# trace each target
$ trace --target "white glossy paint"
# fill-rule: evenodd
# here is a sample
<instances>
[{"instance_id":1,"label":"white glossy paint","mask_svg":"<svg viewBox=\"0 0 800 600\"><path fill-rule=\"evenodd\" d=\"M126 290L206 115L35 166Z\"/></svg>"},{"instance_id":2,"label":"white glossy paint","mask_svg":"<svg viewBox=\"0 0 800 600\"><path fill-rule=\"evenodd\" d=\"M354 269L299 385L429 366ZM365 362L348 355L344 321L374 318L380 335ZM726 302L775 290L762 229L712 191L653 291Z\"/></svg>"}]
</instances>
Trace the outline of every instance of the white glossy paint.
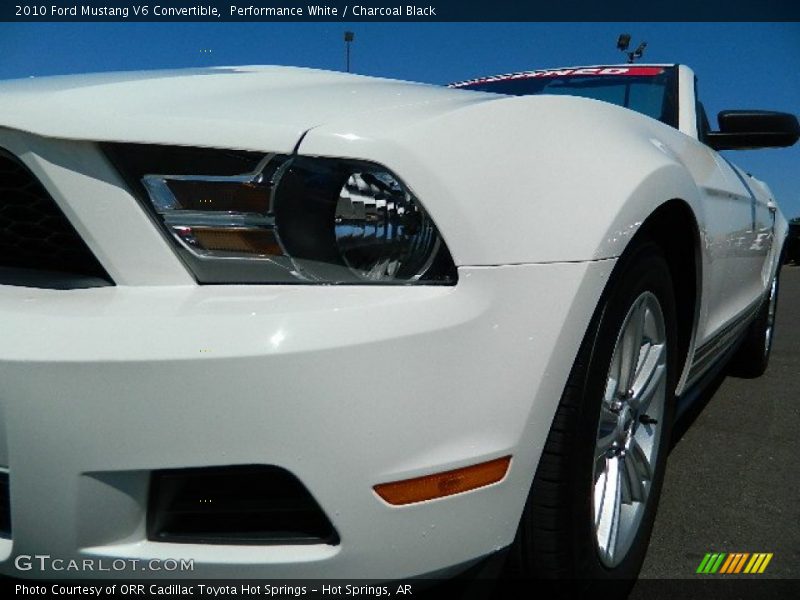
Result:
<instances>
[{"instance_id":1,"label":"white glossy paint","mask_svg":"<svg viewBox=\"0 0 800 600\"><path fill-rule=\"evenodd\" d=\"M509 544L577 344L615 261L461 269L458 286L393 288L220 286L122 287L65 292L7 287L0 288L0 372L13 480L14 555L44 553L61 557L194 558L197 577L403 577L452 566ZM281 465L296 474L315 496L341 534L341 546L238 548L146 542L144 529L147 471L163 467L265 463ZM445 470L513 453L513 467L503 483L453 498L400 508L387 506L370 489L377 483ZM14 572L9 561L0 570Z\"/></svg>"},{"instance_id":2,"label":"white glossy paint","mask_svg":"<svg viewBox=\"0 0 800 600\"><path fill-rule=\"evenodd\" d=\"M60 291L0 286L0 412L12 477L13 554L41 552L61 557L194 558L199 577L406 577L467 562L510 543L559 398L583 335L614 265L644 220L668 200L681 199L692 210L700 228L701 301L694 347L711 337L765 290L788 226L778 210L774 234L760 208L772 199L767 186L751 180L752 197L734 170L696 137L691 70L681 68L681 131L606 103L572 97L510 97L304 69L237 68L27 80L0 84L0 146L19 156L46 187L118 285L112 288ZM436 221L460 270L455 287L198 286L94 143L107 140L271 151L372 160L388 166L413 190ZM145 540L144 517L148 472L159 468L252 463L279 464L296 474L316 497L342 536L341 546L247 548L155 543ZM512 468L504 482L475 492L403 508L389 507L370 491L374 484L463 466L512 453ZM14 573L9 559L0 571Z\"/></svg>"},{"instance_id":3,"label":"white glossy paint","mask_svg":"<svg viewBox=\"0 0 800 600\"><path fill-rule=\"evenodd\" d=\"M678 109L679 121L678 126L679 130L687 135L696 139L698 138L697 119L697 113L695 99L695 88L696 75L692 69L684 65L678 65Z\"/></svg>"},{"instance_id":4,"label":"white glossy paint","mask_svg":"<svg viewBox=\"0 0 800 600\"><path fill-rule=\"evenodd\" d=\"M99 74L25 79L0 82L0 125L50 137L97 141L123 141L291 152L302 133L308 129L344 115L358 115L391 107L425 104L445 110L451 106L497 99L493 94L465 96L443 87L310 69L262 66L238 66L200 69Z\"/></svg>"}]
</instances>

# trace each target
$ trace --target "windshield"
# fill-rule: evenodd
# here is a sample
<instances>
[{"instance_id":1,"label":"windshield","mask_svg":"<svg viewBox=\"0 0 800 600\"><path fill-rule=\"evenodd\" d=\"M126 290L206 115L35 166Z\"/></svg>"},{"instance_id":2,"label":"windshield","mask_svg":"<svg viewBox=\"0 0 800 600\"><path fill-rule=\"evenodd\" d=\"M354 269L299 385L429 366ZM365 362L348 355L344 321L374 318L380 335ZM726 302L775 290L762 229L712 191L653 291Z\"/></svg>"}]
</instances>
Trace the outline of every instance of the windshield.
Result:
<instances>
[{"instance_id":1,"label":"windshield","mask_svg":"<svg viewBox=\"0 0 800 600\"><path fill-rule=\"evenodd\" d=\"M677 85L674 67L632 67L599 67L535 71L485 78L454 84L451 87L519 96L541 94L579 96L607 102L633 110L677 128Z\"/></svg>"}]
</instances>

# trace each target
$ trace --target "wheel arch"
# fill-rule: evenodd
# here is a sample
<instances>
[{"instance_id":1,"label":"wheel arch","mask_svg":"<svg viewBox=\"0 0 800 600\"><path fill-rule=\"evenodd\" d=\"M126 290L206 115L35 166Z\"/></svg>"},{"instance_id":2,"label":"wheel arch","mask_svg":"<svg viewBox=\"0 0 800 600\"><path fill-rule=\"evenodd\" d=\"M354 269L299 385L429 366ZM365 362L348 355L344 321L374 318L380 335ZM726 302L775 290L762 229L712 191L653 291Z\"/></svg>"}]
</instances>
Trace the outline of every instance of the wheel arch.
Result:
<instances>
[{"instance_id":1,"label":"wheel arch","mask_svg":"<svg viewBox=\"0 0 800 600\"><path fill-rule=\"evenodd\" d=\"M643 222L626 247L624 252L629 252L644 240L653 241L660 247L669 266L675 295L679 354L678 358L679 370L677 393L681 392L691 361L691 350L694 346L701 308L702 273L703 265L701 250L701 235L698 221L690 204L680 198L672 198L657 207Z\"/></svg>"}]
</instances>

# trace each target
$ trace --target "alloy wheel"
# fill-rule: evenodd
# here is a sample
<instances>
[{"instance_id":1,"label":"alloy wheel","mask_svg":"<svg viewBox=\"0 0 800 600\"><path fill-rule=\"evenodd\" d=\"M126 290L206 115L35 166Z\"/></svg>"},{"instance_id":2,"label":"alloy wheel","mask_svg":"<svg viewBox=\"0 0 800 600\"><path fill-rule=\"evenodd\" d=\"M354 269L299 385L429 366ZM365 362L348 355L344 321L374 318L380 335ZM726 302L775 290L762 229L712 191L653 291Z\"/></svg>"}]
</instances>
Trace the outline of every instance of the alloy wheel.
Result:
<instances>
[{"instance_id":1,"label":"alloy wheel","mask_svg":"<svg viewBox=\"0 0 800 600\"><path fill-rule=\"evenodd\" d=\"M622 562L638 533L652 485L660 444L666 397L667 344L665 320L658 297L646 290L636 298L623 321L613 352L601 407L595 446L593 476L593 522L599 558L605 567L613 568Z\"/></svg>"}]
</instances>

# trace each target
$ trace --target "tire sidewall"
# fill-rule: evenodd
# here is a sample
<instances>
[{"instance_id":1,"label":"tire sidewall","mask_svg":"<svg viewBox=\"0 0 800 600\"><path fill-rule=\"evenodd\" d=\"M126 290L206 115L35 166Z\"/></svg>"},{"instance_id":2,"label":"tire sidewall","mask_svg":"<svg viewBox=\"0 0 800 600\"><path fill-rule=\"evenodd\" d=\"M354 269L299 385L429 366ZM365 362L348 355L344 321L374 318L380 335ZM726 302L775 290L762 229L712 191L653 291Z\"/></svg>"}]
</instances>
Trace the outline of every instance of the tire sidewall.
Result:
<instances>
[{"instance_id":1,"label":"tire sidewall","mask_svg":"<svg viewBox=\"0 0 800 600\"><path fill-rule=\"evenodd\" d=\"M576 571L583 577L600 580L611 578L633 580L638 574L645 556L660 494L670 442L671 425L674 418L674 393L677 375L677 337L675 300L669 268L659 248L653 244L643 244L621 260L617 270L621 274L613 280L604 301L587 371L581 408L580 431L574 448L572 482L574 503L572 515L576 515L573 529ZM612 354L623 323L634 301L647 290L658 298L664 316L667 350L666 395L660 444L655 463L654 476L639 530L627 555L619 565L613 568L604 567L599 558L593 524L593 488L594 452L602 397L604 393Z\"/></svg>"},{"instance_id":2,"label":"tire sidewall","mask_svg":"<svg viewBox=\"0 0 800 600\"><path fill-rule=\"evenodd\" d=\"M730 365L730 373L735 376L746 378L755 378L763 375L768 366L775 335L775 321L772 325L772 333L768 345L766 338L769 321L770 297L773 281L775 285L775 304L776 312L779 299L780 284L779 271L777 271L770 282L769 286L756 315L745 331L743 337Z\"/></svg>"}]
</instances>

